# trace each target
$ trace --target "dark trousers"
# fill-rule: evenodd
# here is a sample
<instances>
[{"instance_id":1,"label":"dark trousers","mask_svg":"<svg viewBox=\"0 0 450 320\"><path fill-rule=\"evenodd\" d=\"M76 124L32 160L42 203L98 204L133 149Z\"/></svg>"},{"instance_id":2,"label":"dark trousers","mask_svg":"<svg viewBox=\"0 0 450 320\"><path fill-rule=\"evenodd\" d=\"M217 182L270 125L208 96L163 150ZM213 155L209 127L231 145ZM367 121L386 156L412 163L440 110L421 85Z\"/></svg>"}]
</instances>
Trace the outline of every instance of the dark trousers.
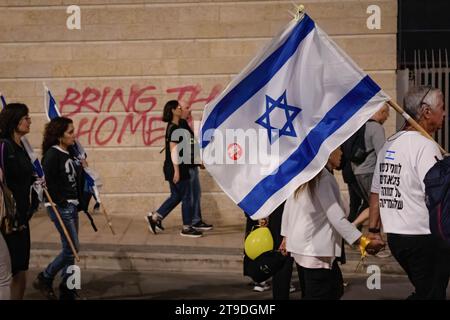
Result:
<instances>
[{"instance_id":1,"label":"dark trousers","mask_svg":"<svg viewBox=\"0 0 450 320\"><path fill-rule=\"evenodd\" d=\"M433 279L433 284L429 298L431 299L444 300L446 299L446 293L449 281L450 275L450 245L446 242L442 240L437 240L436 250L435 257L435 265Z\"/></svg>"},{"instance_id":2,"label":"dark trousers","mask_svg":"<svg viewBox=\"0 0 450 320\"><path fill-rule=\"evenodd\" d=\"M272 278L272 292L274 300L289 300L290 290L290 285L292 276L294 260L291 256L286 261L284 265ZM296 264L299 281L301 287L302 279L300 276L301 271L300 270L300 266Z\"/></svg>"},{"instance_id":3,"label":"dark trousers","mask_svg":"<svg viewBox=\"0 0 450 320\"><path fill-rule=\"evenodd\" d=\"M272 278L272 292L274 300L289 300L291 278L292 276L294 259L290 257L286 261L284 265ZM284 209L284 201L269 217L269 228L271 232L274 242L274 249L277 250L281 244L283 238L281 235L281 229L282 217ZM299 270L299 266L297 264L297 271L300 276ZM300 277L299 275L299 280L301 281Z\"/></svg>"},{"instance_id":4,"label":"dark trousers","mask_svg":"<svg viewBox=\"0 0 450 320\"><path fill-rule=\"evenodd\" d=\"M176 184L169 180L170 191L171 193L168 199L167 198L157 211L157 212L163 219L181 202L182 204L182 208L181 206L183 225L185 226L192 225L193 214L191 202L191 195L190 184L189 180L181 180Z\"/></svg>"},{"instance_id":5,"label":"dark trousers","mask_svg":"<svg viewBox=\"0 0 450 320\"><path fill-rule=\"evenodd\" d=\"M288 300L290 292L290 286L293 268L294 258L289 257L283 266L278 272L273 275L272 280L272 292L274 300ZM281 235L281 227L282 217L285 201L269 216L269 223L268 227L271 232L274 242L274 250L278 250L283 238ZM258 225L258 221L255 221L247 217L246 228L246 235L252 230L254 226ZM297 271L299 276L299 280L301 281L299 267L297 264ZM244 259L244 270L246 268Z\"/></svg>"},{"instance_id":6,"label":"dark trousers","mask_svg":"<svg viewBox=\"0 0 450 320\"><path fill-rule=\"evenodd\" d=\"M450 257L448 249L442 242L431 235L410 235L388 234L388 242L390 250L395 258L407 274L409 279L415 288L415 292L410 295L407 299L413 300L434 299L445 299L445 292L448 284L449 276L449 261Z\"/></svg>"},{"instance_id":7,"label":"dark trousers","mask_svg":"<svg viewBox=\"0 0 450 320\"><path fill-rule=\"evenodd\" d=\"M343 294L343 281L342 274L337 261L335 260L332 266L332 269L311 269L299 266L300 272L299 276L302 280L300 284L302 292L302 299L307 300L337 300L341 298Z\"/></svg>"}]
</instances>

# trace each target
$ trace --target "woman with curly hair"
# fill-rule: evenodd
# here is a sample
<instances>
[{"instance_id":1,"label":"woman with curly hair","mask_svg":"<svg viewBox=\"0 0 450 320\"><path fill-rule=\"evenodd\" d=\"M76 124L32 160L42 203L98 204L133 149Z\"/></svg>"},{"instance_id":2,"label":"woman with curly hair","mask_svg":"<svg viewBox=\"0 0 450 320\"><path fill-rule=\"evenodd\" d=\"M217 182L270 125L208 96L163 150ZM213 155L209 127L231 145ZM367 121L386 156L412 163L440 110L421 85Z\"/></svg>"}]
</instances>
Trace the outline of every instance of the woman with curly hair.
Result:
<instances>
[{"instance_id":1,"label":"woman with curly hair","mask_svg":"<svg viewBox=\"0 0 450 320\"><path fill-rule=\"evenodd\" d=\"M82 170L82 166L70 151L75 142L75 129L71 119L63 117L58 117L53 119L46 125L44 135L42 146L42 154L43 152L42 164L46 179L46 184L50 195L59 212L70 237L76 250L79 251L78 229L79 225L78 208L81 203ZM60 300L74 300L77 296L76 290L67 286L67 280L70 275L67 271L68 267L74 265L74 256L68 241L48 199L45 204L49 215L61 237L62 247L62 251L47 267L44 271L40 273L34 283L34 287L39 290L48 299L54 300L56 297L53 287L53 281L58 272L61 271L61 282L59 286Z\"/></svg>"}]
</instances>

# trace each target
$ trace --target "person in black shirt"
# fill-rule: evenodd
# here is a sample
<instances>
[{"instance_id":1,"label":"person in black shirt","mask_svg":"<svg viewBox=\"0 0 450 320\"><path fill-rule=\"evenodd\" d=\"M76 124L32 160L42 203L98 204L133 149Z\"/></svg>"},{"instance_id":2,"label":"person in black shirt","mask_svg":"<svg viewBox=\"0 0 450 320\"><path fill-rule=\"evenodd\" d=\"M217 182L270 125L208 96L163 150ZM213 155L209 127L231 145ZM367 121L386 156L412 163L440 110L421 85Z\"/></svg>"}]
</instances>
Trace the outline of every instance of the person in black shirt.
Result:
<instances>
[{"instance_id":1,"label":"person in black shirt","mask_svg":"<svg viewBox=\"0 0 450 320\"><path fill-rule=\"evenodd\" d=\"M79 249L78 231L79 225L78 206L80 205L82 180L82 166L76 159L74 155L69 152L70 147L75 143L75 130L72 120L64 117L53 118L46 126L42 146L43 159L42 157L42 164L46 179L46 183L49 193L59 212L77 253ZM61 237L62 245L62 251L47 267L44 271L40 273L34 283L34 287L39 290L48 299L57 299L53 290L53 281L58 272L62 270L61 275L61 282L59 286L60 300L72 300L76 298L77 294L75 289L67 286L67 280L71 273L68 273L68 267L74 265L74 256L67 239L55 214L47 198L45 205L46 205L49 215Z\"/></svg>"},{"instance_id":2,"label":"person in black shirt","mask_svg":"<svg viewBox=\"0 0 450 320\"><path fill-rule=\"evenodd\" d=\"M192 224L193 228L199 231L207 231L212 229L213 225L205 223L202 218L201 209L201 187L199 177L199 172L198 168L200 167L204 169L204 167L201 162L200 155L199 144L195 137L194 133L189 124L187 120L191 117L191 110L184 106L182 108L182 118L179 122L179 126L189 132L190 158L189 167L191 199L191 203L193 212L193 217Z\"/></svg>"},{"instance_id":3,"label":"person in black shirt","mask_svg":"<svg viewBox=\"0 0 450 320\"><path fill-rule=\"evenodd\" d=\"M169 183L171 193L169 197L156 212L151 212L145 217L151 232L156 234L157 230L162 231L163 229L161 221L182 201L182 213L183 227L180 235L190 237L201 237L202 233L192 227L193 212L192 208L189 175L189 164L191 155L186 153L183 154L183 150L188 148L189 140L190 136L188 131L180 127L180 121L182 114L182 106L175 100L171 100L166 103L163 113L163 121L168 123L165 136L165 160L163 169L165 178Z\"/></svg>"},{"instance_id":4,"label":"person in black shirt","mask_svg":"<svg viewBox=\"0 0 450 320\"><path fill-rule=\"evenodd\" d=\"M28 221L31 216L30 193L31 185L35 179L33 175L33 168L30 159L20 139L30 132L31 119L29 115L28 107L24 104L18 103L12 103L7 105L0 113L0 138L2 139L3 151L2 168L4 172L4 181L12 193L16 203L16 217L14 223L15 227L11 233L3 235L10 253L12 274L13 276L11 284L11 299L23 299L26 286L26 272L29 266L30 252L30 233Z\"/></svg>"}]
</instances>

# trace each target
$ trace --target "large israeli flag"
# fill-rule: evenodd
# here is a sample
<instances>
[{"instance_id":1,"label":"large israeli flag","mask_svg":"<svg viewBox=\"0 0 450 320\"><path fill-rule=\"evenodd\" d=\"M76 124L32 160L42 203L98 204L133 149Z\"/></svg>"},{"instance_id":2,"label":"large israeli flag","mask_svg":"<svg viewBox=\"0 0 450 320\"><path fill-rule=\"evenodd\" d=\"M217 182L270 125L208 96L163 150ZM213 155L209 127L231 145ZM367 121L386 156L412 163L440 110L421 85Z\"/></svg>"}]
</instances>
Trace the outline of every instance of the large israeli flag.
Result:
<instances>
[{"instance_id":1,"label":"large israeli flag","mask_svg":"<svg viewBox=\"0 0 450 320\"><path fill-rule=\"evenodd\" d=\"M227 195L253 220L266 217L293 193L297 187L313 178L325 165L331 152L338 147L363 125L389 98L370 77L365 74L314 22L306 13L299 21L294 20L259 53L250 63L229 85L224 92L205 107L201 129L203 160L207 169ZM258 132L256 141L252 132Z\"/></svg>"}]
</instances>

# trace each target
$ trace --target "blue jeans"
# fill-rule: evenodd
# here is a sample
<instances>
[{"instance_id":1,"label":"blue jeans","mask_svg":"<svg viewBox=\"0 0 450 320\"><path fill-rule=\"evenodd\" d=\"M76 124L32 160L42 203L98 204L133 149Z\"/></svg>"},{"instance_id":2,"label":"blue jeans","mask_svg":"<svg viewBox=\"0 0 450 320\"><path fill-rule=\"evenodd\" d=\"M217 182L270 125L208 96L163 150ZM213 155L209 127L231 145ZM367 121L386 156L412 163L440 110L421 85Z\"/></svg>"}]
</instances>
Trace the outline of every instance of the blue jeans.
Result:
<instances>
[{"instance_id":1,"label":"blue jeans","mask_svg":"<svg viewBox=\"0 0 450 320\"><path fill-rule=\"evenodd\" d=\"M190 189L190 185L189 180L181 180L176 184L169 180L170 190L171 193L169 197L160 207L157 212L163 219L182 201L182 215L183 225L187 226L192 224L192 210Z\"/></svg>"},{"instance_id":2,"label":"blue jeans","mask_svg":"<svg viewBox=\"0 0 450 320\"><path fill-rule=\"evenodd\" d=\"M191 199L193 214L192 224L194 224L198 223L202 221L201 208L200 197L201 199L201 189L199 177L199 171L197 166L196 166L189 169L190 178L189 183L190 181Z\"/></svg>"},{"instance_id":3,"label":"blue jeans","mask_svg":"<svg viewBox=\"0 0 450 320\"><path fill-rule=\"evenodd\" d=\"M61 277L63 283L71 275L66 273L68 266L74 265L75 259L68 242L57 218L52 208L48 206L48 213L56 228L60 234L62 246L62 251L47 267L44 272L44 277L53 280L59 271L62 270ZM78 235L79 219L76 205L70 203L67 207L63 208L56 206L59 212L72 241L76 251L79 252L79 244Z\"/></svg>"}]
</instances>

